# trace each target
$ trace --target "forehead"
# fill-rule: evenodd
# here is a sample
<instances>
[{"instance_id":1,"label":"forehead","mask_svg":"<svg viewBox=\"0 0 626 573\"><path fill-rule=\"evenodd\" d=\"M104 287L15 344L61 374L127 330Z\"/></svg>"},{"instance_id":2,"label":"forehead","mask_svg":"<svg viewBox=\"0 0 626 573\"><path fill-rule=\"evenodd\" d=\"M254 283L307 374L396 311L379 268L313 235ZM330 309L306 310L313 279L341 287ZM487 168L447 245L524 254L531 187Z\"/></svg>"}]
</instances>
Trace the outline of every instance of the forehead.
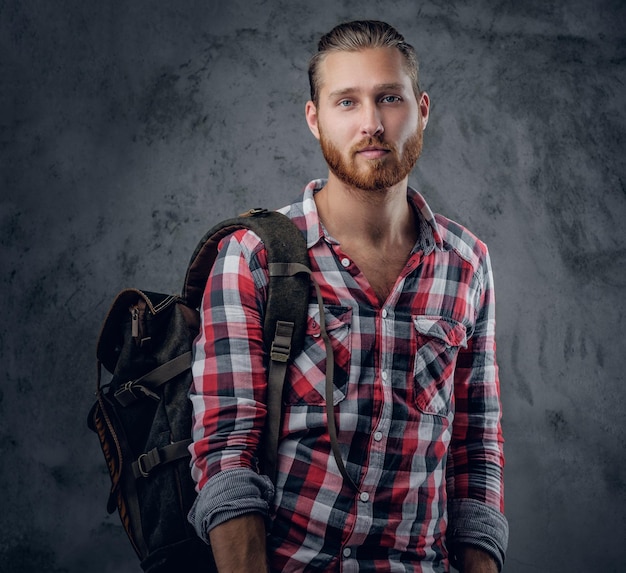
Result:
<instances>
[{"instance_id":1,"label":"forehead","mask_svg":"<svg viewBox=\"0 0 626 573\"><path fill-rule=\"evenodd\" d=\"M412 81L406 69L404 59L398 49L389 47L371 48L356 51L338 51L328 53L319 65L320 95L323 97L335 92L352 90L361 91L374 88L375 86L396 84L402 86L408 90L412 90Z\"/></svg>"}]
</instances>

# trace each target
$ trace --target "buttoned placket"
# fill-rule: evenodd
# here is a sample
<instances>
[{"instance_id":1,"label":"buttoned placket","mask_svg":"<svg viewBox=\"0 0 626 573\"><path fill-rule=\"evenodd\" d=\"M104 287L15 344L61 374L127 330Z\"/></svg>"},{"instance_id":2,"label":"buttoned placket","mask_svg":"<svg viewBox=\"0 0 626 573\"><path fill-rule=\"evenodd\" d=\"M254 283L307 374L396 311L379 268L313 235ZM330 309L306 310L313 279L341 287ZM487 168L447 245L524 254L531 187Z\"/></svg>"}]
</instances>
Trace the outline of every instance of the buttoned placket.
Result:
<instances>
[{"instance_id":1,"label":"buttoned placket","mask_svg":"<svg viewBox=\"0 0 626 573\"><path fill-rule=\"evenodd\" d=\"M394 324L395 318L394 306L400 295L406 276L403 276L383 307L379 310L377 319L378 325L377 329L380 334L379 363L379 372L377 384L380 385L382 398L381 405L377 418L373 420L372 435L370 442L369 455L366 465L366 471L360 483L360 491L355 502L356 519L353 530L343 549L342 558L342 571L346 572L359 571L354 558L354 551L349 548L357 546L365 540L373 523L373 496L383 473L386 449L391 423L393 407L393 389L392 372L394 345Z\"/></svg>"},{"instance_id":2,"label":"buttoned placket","mask_svg":"<svg viewBox=\"0 0 626 573\"><path fill-rule=\"evenodd\" d=\"M386 447L391 425L393 406L393 390L392 371L394 347L395 317L394 307L402 291L405 279L418 266L421 255L413 253L403 271L392 292L385 303L379 310L377 318L377 330L380 334L379 363L379 371L377 384L381 386L382 403L376 420L373 420L372 435L370 442L369 456L365 465L366 471L360 483L360 490L355 499L355 518L354 527L341 552L342 565L341 570L345 573L356 573L359 569L355 556L355 548L364 542L370 531L373 521L373 495L383 473ZM353 261L340 254L339 261L344 268L349 269Z\"/></svg>"}]
</instances>

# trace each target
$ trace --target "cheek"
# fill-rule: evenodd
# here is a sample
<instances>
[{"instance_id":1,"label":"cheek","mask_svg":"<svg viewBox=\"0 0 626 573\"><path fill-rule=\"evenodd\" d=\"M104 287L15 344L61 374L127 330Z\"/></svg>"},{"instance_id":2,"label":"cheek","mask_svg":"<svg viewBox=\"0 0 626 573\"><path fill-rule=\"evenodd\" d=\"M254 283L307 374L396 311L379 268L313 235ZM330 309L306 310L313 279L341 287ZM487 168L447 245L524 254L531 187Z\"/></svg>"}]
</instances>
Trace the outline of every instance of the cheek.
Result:
<instances>
[{"instance_id":1,"label":"cheek","mask_svg":"<svg viewBox=\"0 0 626 573\"><path fill-rule=\"evenodd\" d=\"M320 130L320 138L331 144L341 155L345 155L353 143L353 139L339 126L336 125L331 128L327 128Z\"/></svg>"},{"instance_id":2,"label":"cheek","mask_svg":"<svg viewBox=\"0 0 626 573\"><path fill-rule=\"evenodd\" d=\"M413 136L417 130L420 124L420 118L417 106L409 112L397 110L399 113L390 114L387 120L386 132L391 136L393 133L398 142L405 142Z\"/></svg>"},{"instance_id":3,"label":"cheek","mask_svg":"<svg viewBox=\"0 0 626 573\"><path fill-rule=\"evenodd\" d=\"M329 128L330 137L339 145L344 145L352 140L353 134L353 129L349 123L343 118L338 118Z\"/></svg>"},{"instance_id":4,"label":"cheek","mask_svg":"<svg viewBox=\"0 0 626 573\"><path fill-rule=\"evenodd\" d=\"M417 130L419 126L419 117L416 115L410 118L410 120L400 121L398 123L399 128L402 132L404 139L410 138Z\"/></svg>"},{"instance_id":5,"label":"cheek","mask_svg":"<svg viewBox=\"0 0 626 573\"><path fill-rule=\"evenodd\" d=\"M399 151L404 151L408 145L412 144L414 141L419 128L416 122L412 129L404 125L401 130L401 134L399 136L397 140L399 145Z\"/></svg>"},{"instance_id":6,"label":"cheek","mask_svg":"<svg viewBox=\"0 0 626 573\"><path fill-rule=\"evenodd\" d=\"M318 118L318 130L323 133L331 140L338 142L352 141L356 135L358 137L360 127L357 114L343 112L335 110L325 110Z\"/></svg>"}]
</instances>

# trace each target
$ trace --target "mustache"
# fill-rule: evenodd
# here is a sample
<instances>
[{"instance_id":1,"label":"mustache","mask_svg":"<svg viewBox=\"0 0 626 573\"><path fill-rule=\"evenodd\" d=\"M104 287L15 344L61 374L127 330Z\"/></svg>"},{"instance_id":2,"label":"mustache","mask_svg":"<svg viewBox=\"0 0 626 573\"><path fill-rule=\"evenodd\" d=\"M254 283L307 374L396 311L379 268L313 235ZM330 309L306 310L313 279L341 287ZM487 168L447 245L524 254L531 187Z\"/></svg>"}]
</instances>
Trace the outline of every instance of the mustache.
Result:
<instances>
[{"instance_id":1,"label":"mustache","mask_svg":"<svg viewBox=\"0 0 626 573\"><path fill-rule=\"evenodd\" d=\"M383 142L380 138L369 137L363 139L352 147L351 152L353 155L365 149L373 147L384 150L394 152L396 151L396 147L392 144Z\"/></svg>"}]
</instances>

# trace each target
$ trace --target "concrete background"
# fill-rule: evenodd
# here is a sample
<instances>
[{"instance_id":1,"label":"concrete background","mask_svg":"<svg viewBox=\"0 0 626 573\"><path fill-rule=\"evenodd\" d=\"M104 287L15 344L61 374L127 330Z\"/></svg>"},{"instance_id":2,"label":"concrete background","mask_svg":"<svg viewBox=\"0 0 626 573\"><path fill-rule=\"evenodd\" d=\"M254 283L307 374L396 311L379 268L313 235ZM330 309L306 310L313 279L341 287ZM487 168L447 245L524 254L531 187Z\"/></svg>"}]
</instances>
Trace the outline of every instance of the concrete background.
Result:
<instances>
[{"instance_id":1,"label":"concrete background","mask_svg":"<svg viewBox=\"0 0 626 573\"><path fill-rule=\"evenodd\" d=\"M496 277L499 357L505 413L507 514L512 528L506 573L625 571L626 491L624 356L625 267L626 11L621 0L425 2L356 0L307 2L250 0L177 2L0 1L0 237L2 314L0 333L0 572L104 573L139 570L117 517L104 511L109 481L96 438L84 425L95 387L95 342L106 311L118 289L131 286L178 292L192 247L212 222L253 206L276 208L294 199L308 180L326 174L317 145L305 126L303 111L307 97L306 64L319 36L341 20L373 16L394 23L419 50L423 84L433 102L423 156L411 179L437 210L470 227L490 245Z\"/></svg>"}]
</instances>

